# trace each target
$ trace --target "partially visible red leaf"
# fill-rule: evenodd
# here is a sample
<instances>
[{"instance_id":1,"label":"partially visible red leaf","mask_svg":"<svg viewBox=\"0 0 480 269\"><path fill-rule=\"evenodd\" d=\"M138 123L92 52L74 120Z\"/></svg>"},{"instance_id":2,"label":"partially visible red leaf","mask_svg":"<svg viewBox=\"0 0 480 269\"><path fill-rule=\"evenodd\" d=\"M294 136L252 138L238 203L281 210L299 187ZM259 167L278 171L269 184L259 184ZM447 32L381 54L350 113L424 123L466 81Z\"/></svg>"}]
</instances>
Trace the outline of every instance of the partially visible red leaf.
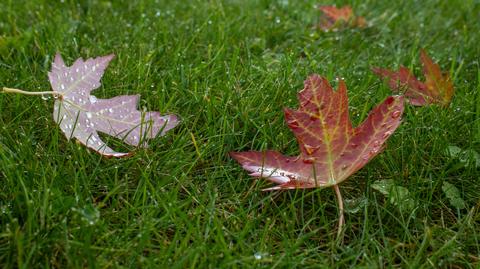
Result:
<instances>
[{"instance_id":1,"label":"partially visible red leaf","mask_svg":"<svg viewBox=\"0 0 480 269\"><path fill-rule=\"evenodd\" d=\"M449 104L454 93L454 89L453 84L448 74L442 74L439 65L434 63L430 57L426 54L424 50L421 50L420 54L420 58L423 65L423 72L425 76L425 82L419 81L406 67L401 66L398 71L394 71L374 67L372 69L374 73L383 78L388 80L389 87L395 92L405 93L404 94L410 104L417 106L422 106L435 103L445 106Z\"/></svg>"},{"instance_id":2,"label":"partially visible red leaf","mask_svg":"<svg viewBox=\"0 0 480 269\"><path fill-rule=\"evenodd\" d=\"M446 107L450 102L453 96L454 92L454 87L450 77L448 73L443 74L438 64L434 63L432 59L428 56L424 50L422 49L420 53L420 58L423 65L423 72L425 76L425 84L428 91L434 102L438 103Z\"/></svg>"},{"instance_id":3,"label":"partially visible red leaf","mask_svg":"<svg viewBox=\"0 0 480 269\"><path fill-rule=\"evenodd\" d=\"M355 16L351 7L347 5L340 8L333 6L320 6L319 9L323 14L320 21L319 25L321 29L325 31L334 30L343 27L347 26L352 27L363 27L367 24L364 18L360 16Z\"/></svg>"},{"instance_id":4,"label":"partially visible red leaf","mask_svg":"<svg viewBox=\"0 0 480 269\"><path fill-rule=\"evenodd\" d=\"M403 97L399 96L389 97L383 102L371 111L368 117L360 126L353 128L349 119L347 91L344 81L340 81L338 91L334 91L326 79L317 75L312 75L305 82L304 88L298 95L300 105L298 110L285 109L286 122L296 137L301 151L299 156L289 157L274 151L261 152L257 151L243 152L231 152L230 155L240 163L244 169L250 172L252 176L265 178L279 185L265 190L305 188L326 187L339 184L365 165L383 149L384 143L396 129L400 123L403 110Z\"/></svg>"},{"instance_id":5,"label":"partially visible red leaf","mask_svg":"<svg viewBox=\"0 0 480 269\"><path fill-rule=\"evenodd\" d=\"M378 75L384 78L389 78L388 83L389 87L397 93L403 92L410 104L417 106L421 106L426 104L425 96L421 93L426 92L425 84L419 81L410 71L410 70L403 66L400 66L399 70L396 72L390 70L377 68L372 68L373 72Z\"/></svg>"}]
</instances>

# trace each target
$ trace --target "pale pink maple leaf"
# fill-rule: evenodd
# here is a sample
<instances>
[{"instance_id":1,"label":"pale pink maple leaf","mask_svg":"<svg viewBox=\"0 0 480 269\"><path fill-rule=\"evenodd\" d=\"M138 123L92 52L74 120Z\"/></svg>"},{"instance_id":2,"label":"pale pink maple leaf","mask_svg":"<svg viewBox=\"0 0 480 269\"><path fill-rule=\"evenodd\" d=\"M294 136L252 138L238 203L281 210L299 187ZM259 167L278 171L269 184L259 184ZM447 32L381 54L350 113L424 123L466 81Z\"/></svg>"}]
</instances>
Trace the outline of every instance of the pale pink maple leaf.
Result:
<instances>
[{"instance_id":1,"label":"pale pink maple leaf","mask_svg":"<svg viewBox=\"0 0 480 269\"><path fill-rule=\"evenodd\" d=\"M58 93L58 97L55 102L53 116L68 139L73 137L86 146L105 156L121 157L130 154L114 151L100 138L98 131L122 140L130 145L137 146L147 146L145 140L161 135L173 128L180 122L175 115L161 116L159 112L142 112L137 109L139 95L126 95L118 96L108 99L101 99L91 95L91 91L95 90L101 85L100 80L109 62L115 56L111 55L86 60L78 59L68 68L59 54L57 54L52 65L52 70L48 74L53 91Z\"/></svg>"}]
</instances>

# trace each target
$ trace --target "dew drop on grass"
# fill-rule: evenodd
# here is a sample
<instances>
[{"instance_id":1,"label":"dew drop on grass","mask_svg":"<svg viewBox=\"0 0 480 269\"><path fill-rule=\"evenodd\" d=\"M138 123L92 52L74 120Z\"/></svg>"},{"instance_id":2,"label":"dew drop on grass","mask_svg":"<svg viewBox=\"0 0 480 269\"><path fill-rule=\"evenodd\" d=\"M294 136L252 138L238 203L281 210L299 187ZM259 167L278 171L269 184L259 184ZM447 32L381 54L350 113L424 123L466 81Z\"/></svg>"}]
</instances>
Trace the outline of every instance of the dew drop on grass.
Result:
<instances>
[{"instance_id":1,"label":"dew drop on grass","mask_svg":"<svg viewBox=\"0 0 480 269\"><path fill-rule=\"evenodd\" d=\"M88 119L91 119L92 117L92 113L90 112L86 112L86 115Z\"/></svg>"},{"instance_id":2,"label":"dew drop on grass","mask_svg":"<svg viewBox=\"0 0 480 269\"><path fill-rule=\"evenodd\" d=\"M89 99L92 104L93 104L97 102L97 98L94 96L90 96Z\"/></svg>"},{"instance_id":3,"label":"dew drop on grass","mask_svg":"<svg viewBox=\"0 0 480 269\"><path fill-rule=\"evenodd\" d=\"M263 255L261 254L263 253L257 252L255 254L254 252L254 257L257 261L258 260L262 259Z\"/></svg>"}]
</instances>

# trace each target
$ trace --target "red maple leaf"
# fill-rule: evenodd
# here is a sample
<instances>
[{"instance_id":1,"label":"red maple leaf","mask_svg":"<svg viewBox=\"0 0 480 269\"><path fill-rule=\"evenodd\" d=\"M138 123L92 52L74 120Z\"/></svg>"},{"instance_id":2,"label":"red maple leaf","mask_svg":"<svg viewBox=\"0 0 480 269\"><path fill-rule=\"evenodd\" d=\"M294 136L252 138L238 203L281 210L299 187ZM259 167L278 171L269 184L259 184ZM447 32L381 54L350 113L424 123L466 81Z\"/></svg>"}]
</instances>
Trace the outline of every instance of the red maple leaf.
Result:
<instances>
[{"instance_id":1,"label":"red maple leaf","mask_svg":"<svg viewBox=\"0 0 480 269\"><path fill-rule=\"evenodd\" d=\"M347 5L340 8L333 6L320 6L318 9L322 11L323 15L321 18L319 26L323 30L327 31L337 29L344 26L357 27L363 27L367 24L364 18L360 16L355 16L351 7Z\"/></svg>"},{"instance_id":2,"label":"red maple leaf","mask_svg":"<svg viewBox=\"0 0 480 269\"><path fill-rule=\"evenodd\" d=\"M337 192L341 210L343 210L340 193L337 185L364 166L382 150L385 142L399 126L404 107L402 96L393 96L389 97L371 111L367 119L354 129L349 118L347 91L345 83L340 79L338 90L334 91L326 79L317 75L312 75L305 81L303 90L298 95L300 106L297 110L285 109L286 122L296 137L301 151L299 156L285 156L276 151L268 151L230 152L231 156L240 163L245 170L249 171L251 176L265 178L278 185L264 190L268 190L326 187L333 186ZM342 214L340 227L343 221L343 212Z\"/></svg>"},{"instance_id":3,"label":"red maple leaf","mask_svg":"<svg viewBox=\"0 0 480 269\"><path fill-rule=\"evenodd\" d=\"M395 92L403 92L409 103L416 106L422 106L435 103L445 106L449 104L453 96L454 92L453 84L448 74L442 74L441 70L438 64L434 63L432 59L428 56L424 50L421 50L420 55L420 59L423 65L423 72L425 76L425 82L421 82L414 76L410 70L403 66L400 67L398 71L394 71L374 67L372 69L374 73L383 78L388 80L389 87Z\"/></svg>"}]
</instances>

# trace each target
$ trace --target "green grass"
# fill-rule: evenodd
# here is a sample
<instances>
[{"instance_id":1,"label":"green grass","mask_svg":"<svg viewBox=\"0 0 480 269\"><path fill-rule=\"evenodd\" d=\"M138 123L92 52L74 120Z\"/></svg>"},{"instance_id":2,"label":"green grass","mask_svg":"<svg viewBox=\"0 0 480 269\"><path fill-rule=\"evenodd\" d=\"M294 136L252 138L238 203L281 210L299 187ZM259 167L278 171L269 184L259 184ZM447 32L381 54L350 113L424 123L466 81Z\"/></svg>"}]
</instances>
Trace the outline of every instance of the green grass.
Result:
<instances>
[{"instance_id":1,"label":"green grass","mask_svg":"<svg viewBox=\"0 0 480 269\"><path fill-rule=\"evenodd\" d=\"M91 1L5 0L0 2L0 85L34 91L50 89L47 76L54 53L59 51L69 65L77 58L116 54L102 80L103 86L94 93L103 98L124 94L141 94L141 107L181 116L183 122L165 136L152 140L149 149L138 149L133 157L121 159L106 159L65 138L52 119L53 101L35 97L0 94L0 264L5 267L114 268L162 267L183 268L309 267L374 268L390 267L413 268L473 268L480 265L480 192L479 169L462 163L446 154L448 145L480 151L480 26L478 22L480 2L475 0L429 1L338 1L338 5L349 3L372 24L369 28L326 33L313 29L319 18L314 1L147 1ZM353 204L347 213L344 243L336 241L337 205L333 189L303 190L265 193L259 190L269 185L265 180L253 180L228 155L229 151L272 149L293 155L299 153L296 141L283 120L282 107L297 107L296 94L309 74L316 73L326 76L335 85L335 77L343 77L348 87L351 118L356 125L366 117L370 109L389 95L391 91L369 70L373 66L395 68L402 64L421 74L418 52L423 47L454 79L456 93L450 107L406 108L403 123L389 141L383 152L341 186L344 197ZM414 210L405 211L371 186L375 181L386 179L407 189L415 204ZM466 204L464 210L453 207L442 190L443 181L453 184Z\"/></svg>"}]
</instances>

